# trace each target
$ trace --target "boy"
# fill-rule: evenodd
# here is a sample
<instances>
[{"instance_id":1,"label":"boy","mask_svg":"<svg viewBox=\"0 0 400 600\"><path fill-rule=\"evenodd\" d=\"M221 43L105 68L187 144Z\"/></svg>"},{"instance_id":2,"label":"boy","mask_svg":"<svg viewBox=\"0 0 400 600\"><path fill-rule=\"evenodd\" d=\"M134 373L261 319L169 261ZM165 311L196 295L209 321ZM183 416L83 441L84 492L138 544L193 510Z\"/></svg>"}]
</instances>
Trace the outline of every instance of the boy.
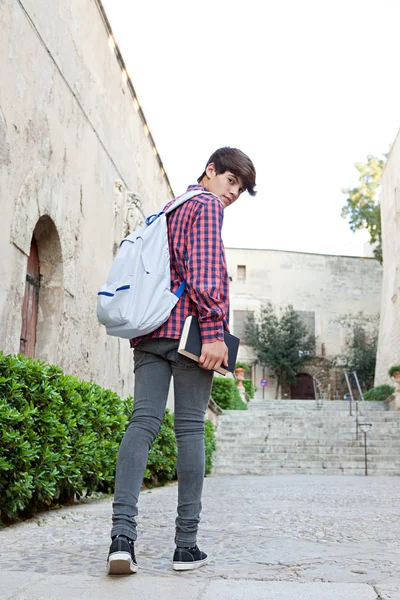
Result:
<instances>
[{"instance_id":1,"label":"boy","mask_svg":"<svg viewBox=\"0 0 400 600\"><path fill-rule=\"evenodd\" d=\"M174 422L177 445L178 502L175 539L176 547L173 557L173 570L190 570L203 566L207 561L207 555L197 547L196 540L201 508L201 499L204 475L204 419L212 385L213 371L227 363L227 348L224 342L223 331L228 329L229 305L229 283L221 232L223 220L223 210L236 201L245 190L254 197L256 172L252 161L238 149L226 147L218 150L210 157L197 185L189 186L188 190L198 190L198 195L184 203L168 215L168 237L171 261L171 291L175 292L185 278L186 282L185 291L166 322L151 334L133 340L135 381L133 414L120 447L117 464L113 513L112 541L107 562L108 574L129 574L138 571L133 547L137 537L136 529L137 503L151 445L158 433L165 410L171 376L173 376L175 405ZM179 341L185 318L189 315L198 315L202 340L202 351L199 364L177 353Z\"/></svg>"}]
</instances>

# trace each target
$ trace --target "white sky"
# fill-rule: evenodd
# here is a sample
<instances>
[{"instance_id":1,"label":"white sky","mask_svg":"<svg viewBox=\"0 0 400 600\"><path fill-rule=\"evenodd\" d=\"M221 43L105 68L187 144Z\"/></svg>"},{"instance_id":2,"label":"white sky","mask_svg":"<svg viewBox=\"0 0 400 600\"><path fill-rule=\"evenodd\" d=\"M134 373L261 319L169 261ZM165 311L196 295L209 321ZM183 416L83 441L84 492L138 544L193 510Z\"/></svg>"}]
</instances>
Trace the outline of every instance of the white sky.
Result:
<instances>
[{"instance_id":1,"label":"white sky","mask_svg":"<svg viewBox=\"0 0 400 600\"><path fill-rule=\"evenodd\" d=\"M223 235L226 246L265 248L336 254L363 255L363 243L369 238L365 232L352 234L340 214L345 198L340 189L357 184L356 161L364 161L368 154L380 155L387 152L400 126L399 32L400 4L397 0L246 0L168 0L102 0L175 194L182 193L201 173L209 156L217 148L226 145L238 147L248 154L257 167L257 198L244 195L226 211Z\"/></svg>"}]
</instances>

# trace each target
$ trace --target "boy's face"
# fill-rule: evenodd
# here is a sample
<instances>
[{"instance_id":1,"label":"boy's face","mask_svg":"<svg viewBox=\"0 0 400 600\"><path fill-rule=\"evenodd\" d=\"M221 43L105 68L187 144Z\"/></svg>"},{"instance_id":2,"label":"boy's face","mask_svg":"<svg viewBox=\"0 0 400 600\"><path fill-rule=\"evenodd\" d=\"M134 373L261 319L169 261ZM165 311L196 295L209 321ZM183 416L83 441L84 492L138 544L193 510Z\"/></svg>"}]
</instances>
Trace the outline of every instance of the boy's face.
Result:
<instances>
[{"instance_id":1,"label":"boy's face","mask_svg":"<svg viewBox=\"0 0 400 600\"><path fill-rule=\"evenodd\" d=\"M239 198L240 194L244 192L244 187L242 179L228 171L227 171L222 174L217 174L213 163L211 163L206 167L207 182L206 189L219 197L225 208L229 206Z\"/></svg>"}]
</instances>

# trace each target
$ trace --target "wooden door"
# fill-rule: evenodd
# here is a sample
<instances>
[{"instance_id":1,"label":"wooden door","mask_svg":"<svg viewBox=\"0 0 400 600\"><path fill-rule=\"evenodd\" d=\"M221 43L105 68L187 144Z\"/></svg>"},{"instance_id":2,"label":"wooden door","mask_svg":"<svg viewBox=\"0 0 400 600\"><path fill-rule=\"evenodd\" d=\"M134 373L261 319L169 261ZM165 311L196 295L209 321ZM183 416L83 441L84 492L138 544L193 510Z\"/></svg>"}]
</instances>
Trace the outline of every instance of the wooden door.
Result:
<instances>
[{"instance_id":1,"label":"wooden door","mask_svg":"<svg viewBox=\"0 0 400 600\"><path fill-rule=\"evenodd\" d=\"M291 387L291 399L315 399L315 395L312 376L304 373L299 373L301 374L296 375L296 384Z\"/></svg>"},{"instance_id":2,"label":"wooden door","mask_svg":"<svg viewBox=\"0 0 400 600\"><path fill-rule=\"evenodd\" d=\"M34 357L35 353L38 307L40 280L38 251L35 238L33 236L32 240L30 254L28 258L26 279L25 292L22 308L22 324L20 340L20 353L30 357Z\"/></svg>"}]
</instances>

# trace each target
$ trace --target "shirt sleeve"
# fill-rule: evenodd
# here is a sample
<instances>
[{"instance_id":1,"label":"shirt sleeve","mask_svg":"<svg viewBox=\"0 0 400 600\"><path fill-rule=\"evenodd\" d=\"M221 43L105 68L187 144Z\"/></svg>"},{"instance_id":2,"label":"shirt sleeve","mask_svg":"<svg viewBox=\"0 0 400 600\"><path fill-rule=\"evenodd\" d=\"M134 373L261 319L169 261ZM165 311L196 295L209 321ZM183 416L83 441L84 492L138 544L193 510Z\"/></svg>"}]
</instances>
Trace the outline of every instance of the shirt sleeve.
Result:
<instances>
[{"instance_id":1,"label":"shirt sleeve","mask_svg":"<svg viewBox=\"0 0 400 600\"><path fill-rule=\"evenodd\" d=\"M193 223L188 235L187 246L187 267L186 288L190 298L197 306L202 343L207 343L224 340L224 327L223 322L226 318L228 308L221 298L223 286L222 278L224 259L224 249L221 234L223 219L223 205L219 200L212 198L202 205Z\"/></svg>"}]
</instances>

